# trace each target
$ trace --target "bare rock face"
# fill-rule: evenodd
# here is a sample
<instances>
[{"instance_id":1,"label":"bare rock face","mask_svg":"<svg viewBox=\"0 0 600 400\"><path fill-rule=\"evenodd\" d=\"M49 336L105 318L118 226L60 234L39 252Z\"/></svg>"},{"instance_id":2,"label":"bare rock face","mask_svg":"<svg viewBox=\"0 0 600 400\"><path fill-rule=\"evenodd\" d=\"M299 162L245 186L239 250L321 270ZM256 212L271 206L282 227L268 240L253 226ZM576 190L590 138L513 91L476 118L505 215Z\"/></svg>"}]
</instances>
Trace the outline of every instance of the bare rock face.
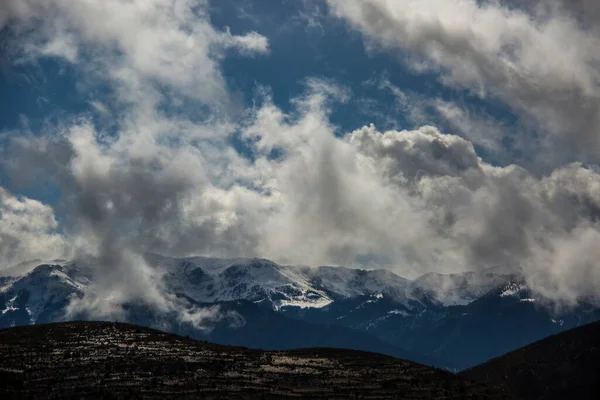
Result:
<instances>
[{"instance_id":1,"label":"bare rock face","mask_svg":"<svg viewBox=\"0 0 600 400\"><path fill-rule=\"evenodd\" d=\"M5 329L0 331L0 398L13 398L217 398L236 399L261 398L396 399L400 398L419 399L496 399L507 398L501 391L457 376L445 371L373 353L335 349L308 349L288 351L265 351L236 347L216 345L133 325L102 322L70 322Z\"/></svg>"}]
</instances>

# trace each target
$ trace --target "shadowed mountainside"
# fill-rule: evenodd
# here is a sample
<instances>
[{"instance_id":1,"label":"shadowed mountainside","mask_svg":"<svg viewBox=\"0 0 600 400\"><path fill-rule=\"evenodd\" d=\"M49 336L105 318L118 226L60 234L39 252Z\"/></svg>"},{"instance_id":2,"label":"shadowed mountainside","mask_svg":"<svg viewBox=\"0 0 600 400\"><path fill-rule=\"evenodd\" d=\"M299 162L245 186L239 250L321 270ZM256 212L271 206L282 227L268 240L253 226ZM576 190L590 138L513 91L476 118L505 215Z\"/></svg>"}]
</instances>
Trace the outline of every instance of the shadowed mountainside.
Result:
<instances>
[{"instance_id":1,"label":"shadowed mountainside","mask_svg":"<svg viewBox=\"0 0 600 400\"><path fill-rule=\"evenodd\" d=\"M569 398L576 399L596 399L600 398L600 322L596 322L555 335L504 355L468 370L463 371L459 375L485 383L504 387L511 394L516 398L554 400Z\"/></svg>"},{"instance_id":2,"label":"shadowed mountainside","mask_svg":"<svg viewBox=\"0 0 600 400\"><path fill-rule=\"evenodd\" d=\"M70 322L13 328L0 330L0 392L3 398L43 397L48 398L127 398L133 396L147 398L316 398L343 399L354 398L375 399L397 398L420 399L491 399L508 398L497 390L438 369L373 353L336 349L308 349L288 351L265 351L212 344L133 325L103 322Z\"/></svg>"}]
</instances>

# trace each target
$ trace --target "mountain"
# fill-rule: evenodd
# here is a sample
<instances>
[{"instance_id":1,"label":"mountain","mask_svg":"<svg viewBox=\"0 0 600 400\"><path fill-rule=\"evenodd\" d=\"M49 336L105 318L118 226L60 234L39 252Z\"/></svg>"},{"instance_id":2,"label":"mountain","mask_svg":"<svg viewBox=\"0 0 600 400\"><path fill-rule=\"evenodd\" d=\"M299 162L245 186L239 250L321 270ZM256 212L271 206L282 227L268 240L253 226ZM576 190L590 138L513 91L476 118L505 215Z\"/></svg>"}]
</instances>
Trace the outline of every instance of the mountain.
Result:
<instances>
[{"instance_id":1,"label":"mountain","mask_svg":"<svg viewBox=\"0 0 600 400\"><path fill-rule=\"evenodd\" d=\"M182 322L178 312L166 312L154 309L144 304L123 304L127 312L124 320L141 325L166 327L171 331L199 339L207 339L220 343L267 349L282 349L312 347L336 347L376 352L396 357L415 360L432 365L445 365L439 360L418 354L386 342L358 330L338 325L316 324L301 320L287 318L270 306L266 306L262 300L256 301L256 297L249 297L254 300L221 301L214 303L203 303L185 294L196 294L191 290L180 292L177 286L170 288L181 299L178 303L182 310L211 309L218 305L219 314L227 317L207 322L201 329L190 322ZM20 277L3 277L0 285L0 328L73 319L96 319L95 315L81 312L67 316L67 308L72 297L83 297L91 288L92 278L90 268L72 263L63 265L39 265ZM175 268L170 278L177 277L184 282L188 282L193 290L193 281L177 274L187 271L187 263L180 268ZM232 268L239 271L240 261L224 268L224 275L229 275ZM262 291L268 294L272 296L273 292ZM245 266L253 264L248 261Z\"/></svg>"},{"instance_id":2,"label":"mountain","mask_svg":"<svg viewBox=\"0 0 600 400\"><path fill-rule=\"evenodd\" d=\"M539 341L499 357L468 370L461 372L460 376L503 387L516 398L523 399L542 399L547 400L571 398L576 399L596 399L600 398L600 333L600 321L591 324L564 332Z\"/></svg>"},{"instance_id":3,"label":"mountain","mask_svg":"<svg viewBox=\"0 0 600 400\"><path fill-rule=\"evenodd\" d=\"M322 348L271 352L199 342L180 336L132 325L96 322L70 322L5 329L0 331L0 393L3 399L18 398L178 398L235 399L327 398L332 399L366 398L389 399L405 398L416 399L499 399L508 398L502 391L452 374L448 372L374 353Z\"/></svg>"},{"instance_id":4,"label":"mountain","mask_svg":"<svg viewBox=\"0 0 600 400\"><path fill-rule=\"evenodd\" d=\"M265 303L276 309L287 306L308 307L323 307L335 300L368 294L385 293L400 301L408 301L412 299L412 282L386 270L364 270L339 267L305 267L283 266L264 259L224 259L201 257L177 259L150 254L145 257L147 262L162 275L167 288L174 293L182 293L191 298L204 303L238 300L242 299Z\"/></svg>"},{"instance_id":5,"label":"mountain","mask_svg":"<svg viewBox=\"0 0 600 400\"><path fill-rule=\"evenodd\" d=\"M57 265L44 264L33 267L27 266L22 276L0 276L0 305L2 309L0 317L0 327L49 322L60 320L63 316L66 308L73 296L83 297L91 281L91 275L73 264Z\"/></svg>"},{"instance_id":6,"label":"mountain","mask_svg":"<svg viewBox=\"0 0 600 400\"><path fill-rule=\"evenodd\" d=\"M240 300L236 301L218 303L218 313L223 317L212 321L208 321L200 328L191 323L182 322L178 316L161 313L147 307L134 305L128 306L128 314L127 321L138 325L151 327L160 326L174 333L188 336L200 340L208 340L215 343L269 350L282 350L296 348L325 347L350 349L380 353L398 358L407 359L425 364L445 367L447 363L429 356L425 356L384 341L362 331L334 324L315 324L300 320L288 318L272 309L250 301ZM188 299L190 308L201 309L214 307L216 303L196 303ZM93 315L80 315L76 318L95 319Z\"/></svg>"},{"instance_id":7,"label":"mountain","mask_svg":"<svg viewBox=\"0 0 600 400\"><path fill-rule=\"evenodd\" d=\"M576 307L557 313L543 304L519 281L508 281L466 305L445 307L435 303L422 303L421 307L410 307L385 296L372 295L340 300L319 309L284 308L282 312L289 317L322 324L336 323L354 329L361 330L389 343L408 349L422 356L441 361L444 366L456 370L460 370L474 366L492 358L540 339L600 319L600 310L593 305L583 303Z\"/></svg>"},{"instance_id":8,"label":"mountain","mask_svg":"<svg viewBox=\"0 0 600 400\"><path fill-rule=\"evenodd\" d=\"M177 298L179 310L159 311L142 304L123 304L128 313L119 320L147 326L160 327L202 339L208 339L222 343L273 349L314 346L338 346L378 352L455 370L465 369L550 335L600 319L600 310L590 303L556 313L526 287L519 271L496 267L457 274L427 274L411 281L386 270L365 270L323 266L314 268L279 265L264 259L224 259L201 257L173 258L147 253L146 260L161 288L171 298ZM40 264L36 262L24 263L0 273L0 327L6 327L74 319L96 319L95 315L67 313L73 298L81 298L93 291L99 269L90 261L54 261ZM188 314L196 308L222 308L230 317L209 327L212 331L182 322L177 314Z\"/></svg>"},{"instance_id":9,"label":"mountain","mask_svg":"<svg viewBox=\"0 0 600 400\"><path fill-rule=\"evenodd\" d=\"M421 328L412 330L406 337L410 342L404 341L406 347L428 356L452 361L461 369L470 367L553 334L589 323L600 319L600 310L593 305L583 303L573 308L557 312L545 305L520 283L509 282L491 291L468 305L447 308L444 316ZM379 329L394 330L394 325Z\"/></svg>"},{"instance_id":10,"label":"mountain","mask_svg":"<svg viewBox=\"0 0 600 400\"><path fill-rule=\"evenodd\" d=\"M476 300L498 286L502 285L511 280L517 279L521 271L512 270L505 267L497 266L477 271L472 271L456 274L450 274L428 273L421 276L415 280L415 285L429 295L446 306L466 305Z\"/></svg>"}]
</instances>

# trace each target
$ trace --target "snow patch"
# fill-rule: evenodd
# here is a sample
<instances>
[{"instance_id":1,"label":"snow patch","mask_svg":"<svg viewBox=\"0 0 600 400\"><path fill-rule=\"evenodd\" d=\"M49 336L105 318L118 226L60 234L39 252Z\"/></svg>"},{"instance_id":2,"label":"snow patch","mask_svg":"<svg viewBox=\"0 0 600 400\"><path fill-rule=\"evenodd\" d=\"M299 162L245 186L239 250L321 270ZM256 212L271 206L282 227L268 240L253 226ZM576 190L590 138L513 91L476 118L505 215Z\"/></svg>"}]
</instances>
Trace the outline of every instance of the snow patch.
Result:
<instances>
[{"instance_id":1,"label":"snow patch","mask_svg":"<svg viewBox=\"0 0 600 400\"><path fill-rule=\"evenodd\" d=\"M500 296L502 297L515 296L519 294L521 292L527 290L527 287L524 285L514 283L511 283L501 292Z\"/></svg>"},{"instance_id":2,"label":"snow patch","mask_svg":"<svg viewBox=\"0 0 600 400\"><path fill-rule=\"evenodd\" d=\"M396 310L398 309L389 311L388 312L387 314L397 315L401 315L402 316L407 317L410 315L407 311L403 310Z\"/></svg>"}]
</instances>

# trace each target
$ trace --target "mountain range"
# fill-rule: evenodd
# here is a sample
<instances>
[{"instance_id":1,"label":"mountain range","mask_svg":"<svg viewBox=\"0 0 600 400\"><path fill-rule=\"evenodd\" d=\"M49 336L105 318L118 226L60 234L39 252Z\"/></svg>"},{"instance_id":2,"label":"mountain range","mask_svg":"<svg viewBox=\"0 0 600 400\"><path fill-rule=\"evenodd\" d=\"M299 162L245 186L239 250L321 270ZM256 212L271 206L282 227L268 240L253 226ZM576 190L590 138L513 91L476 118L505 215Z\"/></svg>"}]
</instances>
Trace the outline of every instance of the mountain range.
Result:
<instances>
[{"instance_id":1,"label":"mountain range","mask_svg":"<svg viewBox=\"0 0 600 400\"><path fill-rule=\"evenodd\" d=\"M584 303L559 313L548 307L527 286L518 271L498 267L456 274L427 274L413 280L406 279L386 270L367 270L325 266L312 268L280 265L265 259L225 259L201 257L177 258L148 254L145 258L161 291L175 299L178 309L163 310L133 300L123 305L126 313L118 319L145 326L158 327L199 339L206 339L219 343L267 349L285 349L307 347L340 347L377 352L453 370L468 368L547 336L600 319L600 310L593 305ZM50 262L35 260L0 271L0 328L77 319L98 319L97 315L80 311L74 313L68 306L74 301L93 294L101 271L91 262L56 260ZM194 310L216 309L221 317L208 321L201 327L179 316Z\"/></svg>"}]
</instances>

